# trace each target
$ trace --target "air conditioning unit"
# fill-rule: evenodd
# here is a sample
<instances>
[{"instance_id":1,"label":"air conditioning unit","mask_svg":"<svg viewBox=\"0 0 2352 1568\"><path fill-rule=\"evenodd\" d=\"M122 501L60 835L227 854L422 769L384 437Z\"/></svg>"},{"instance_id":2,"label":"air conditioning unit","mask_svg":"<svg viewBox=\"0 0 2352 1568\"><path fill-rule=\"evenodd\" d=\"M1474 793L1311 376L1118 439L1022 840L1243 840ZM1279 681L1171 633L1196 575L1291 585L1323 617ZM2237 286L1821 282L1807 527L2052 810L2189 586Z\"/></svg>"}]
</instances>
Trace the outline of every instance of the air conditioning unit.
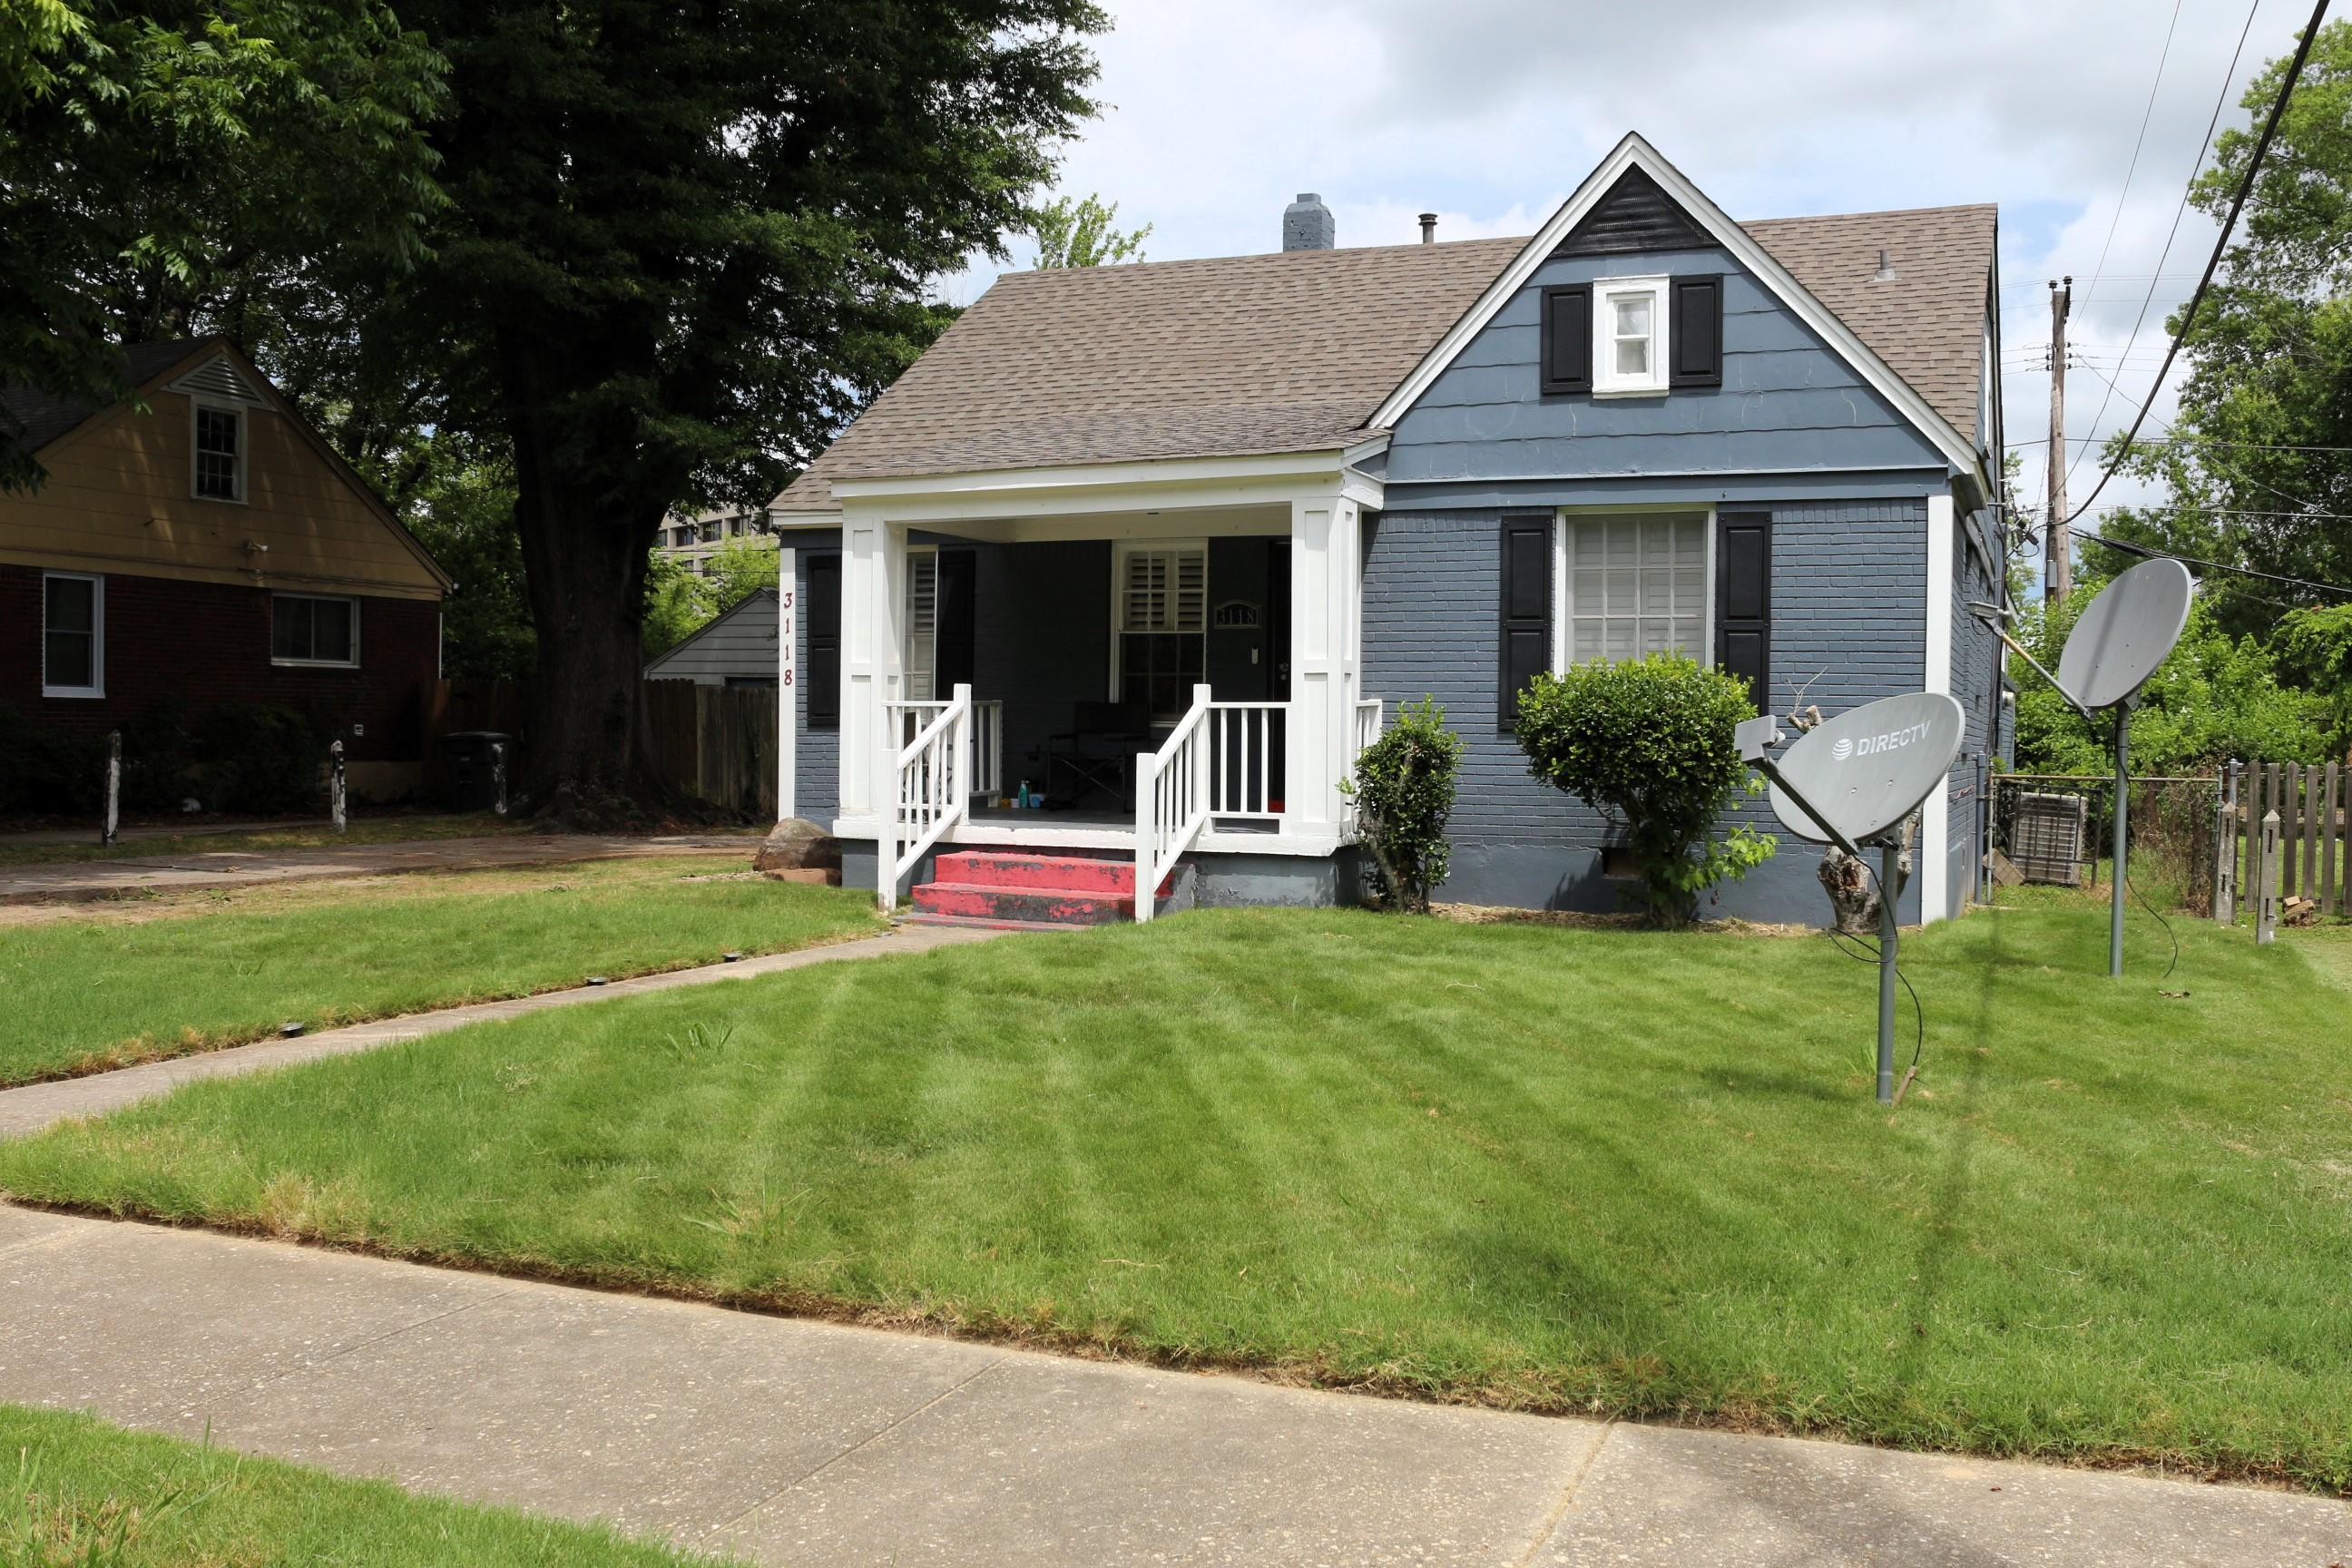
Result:
<instances>
[{"instance_id":1,"label":"air conditioning unit","mask_svg":"<svg viewBox=\"0 0 2352 1568\"><path fill-rule=\"evenodd\" d=\"M2087 884L2090 868L2084 855L2088 804L2084 796L2044 793L2024 793L2019 798L2011 830L2011 858L2027 881L2080 887Z\"/></svg>"}]
</instances>

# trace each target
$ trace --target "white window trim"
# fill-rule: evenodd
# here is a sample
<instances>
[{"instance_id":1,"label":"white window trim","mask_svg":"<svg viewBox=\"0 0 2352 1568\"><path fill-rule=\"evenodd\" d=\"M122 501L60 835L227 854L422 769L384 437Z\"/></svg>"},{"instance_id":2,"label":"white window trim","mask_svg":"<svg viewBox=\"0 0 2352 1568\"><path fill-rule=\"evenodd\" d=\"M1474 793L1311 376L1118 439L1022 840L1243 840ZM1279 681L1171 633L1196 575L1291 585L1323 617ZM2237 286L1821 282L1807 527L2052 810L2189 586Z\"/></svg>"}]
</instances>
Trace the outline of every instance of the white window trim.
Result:
<instances>
[{"instance_id":1,"label":"white window trim","mask_svg":"<svg viewBox=\"0 0 2352 1568\"><path fill-rule=\"evenodd\" d=\"M1668 392L1668 355L1670 345L1667 318L1669 280L1664 275L1598 279L1592 282L1592 395L1599 397L1658 396ZM1635 294L1647 294L1651 302L1649 374L1637 379L1614 373L1613 300Z\"/></svg>"},{"instance_id":2,"label":"white window trim","mask_svg":"<svg viewBox=\"0 0 2352 1568\"><path fill-rule=\"evenodd\" d=\"M252 425L247 407L224 399L189 394L189 431L190 440L189 481L191 499L219 504L247 505L249 493L247 481ZM198 486L197 422L200 409L226 414L235 418L236 428L236 446L233 497L206 496L200 492Z\"/></svg>"},{"instance_id":3,"label":"white window trim","mask_svg":"<svg viewBox=\"0 0 2352 1568\"><path fill-rule=\"evenodd\" d=\"M1717 547L1717 509L1711 505L1701 508L1670 503L1591 508L1561 508L1556 512L1552 543L1553 608L1549 667L1556 676L1569 670L1573 612L1573 577L1569 563L1570 523L1621 517L1697 517L1703 519L1704 568L1700 663L1710 668L1716 666Z\"/></svg>"},{"instance_id":4,"label":"white window trim","mask_svg":"<svg viewBox=\"0 0 2352 1568\"><path fill-rule=\"evenodd\" d=\"M288 592L272 593L271 665L280 668L356 668L362 665L362 601L355 596ZM345 603L351 609L351 656L345 659L297 658L280 658L275 654L275 617L277 603L286 600Z\"/></svg>"},{"instance_id":5,"label":"white window trim","mask_svg":"<svg viewBox=\"0 0 2352 1568\"><path fill-rule=\"evenodd\" d=\"M40 656L42 674L41 695L45 698L79 700L100 700L105 697L105 578L102 574L65 572L44 572L42 575L41 633ZM53 579L86 582L92 584L92 637L91 683L86 686L54 685L47 679L47 583Z\"/></svg>"},{"instance_id":6,"label":"white window trim","mask_svg":"<svg viewBox=\"0 0 2352 1568\"><path fill-rule=\"evenodd\" d=\"M1122 637L1128 631L1124 619L1127 558L1138 551L1167 551L1197 550L1202 556L1202 620L1200 635L1202 640L1204 678L1206 673L1206 638L1213 609L1213 587L1209 572L1210 542L1205 536L1193 538L1142 539L1115 542L1112 555L1108 603L1109 647L1107 700L1118 701L1124 682L1121 652ZM1150 633L1138 635L1180 636L1183 633Z\"/></svg>"}]
</instances>

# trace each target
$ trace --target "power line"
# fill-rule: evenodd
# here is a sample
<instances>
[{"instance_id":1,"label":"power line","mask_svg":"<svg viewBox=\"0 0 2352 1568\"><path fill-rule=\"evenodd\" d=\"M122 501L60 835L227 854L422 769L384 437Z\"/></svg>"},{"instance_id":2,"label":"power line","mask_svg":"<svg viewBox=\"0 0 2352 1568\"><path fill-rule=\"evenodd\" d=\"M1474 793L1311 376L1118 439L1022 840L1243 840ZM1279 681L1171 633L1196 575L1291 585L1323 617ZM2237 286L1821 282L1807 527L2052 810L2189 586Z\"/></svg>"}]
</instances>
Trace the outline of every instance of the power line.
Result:
<instances>
[{"instance_id":1,"label":"power line","mask_svg":"<svg viewBox=\"0 0 2352 1568\"><path fill-rule=\"evenodd\" d=\"M2133 542L2111 539L2096 534L2081 535L2086 542L2098 543L2117 551L2150 559L2169 559L2209 569L2312 591L2352 597L2352 586L2315 582L2179 554Z\"/></svg>"},{"instance_id":2,"label":"power line","mask_svg":"<svg viewBox=\"0 0 2352 1568\"><path fill-rule=\"evenodd\" d=\"M2352 447L2238 442L2195 437L2149 437L2137 441L2138 446L2177 446L2263 451L2342 454L2352 453ZM2094 444L2102 439L2094 435L2064 437L2069 444ZM2009 447L2046 445L2046 438L2006 442Z\"/></svg>"},{"instance_id":3,"label":"power line","mask_svg":"<svg viewBox=\"0 0 2352 1568\"><path fill-rule=\"evenodd\" d=\"M2242 473L2229 473L2225 477L2234 483L2247 485L2278 498L2299 509L2305 508L2310 504L2305 498L2291 495L2276 487ZM2249 512L2245 515L2326 517L2331 514L2304 512L2300 510L2294 512ZM2114 384L2095 367L2086 364L2082 367L2099 378L2113 389ZM2160 424L2168 429L2172 427L2172 422L2158 416ZM2095 497L2098 488L2103 488L2106 475L2103 476L2100 487L2095 487L2093 493ZM2143 407L2141 418L2147 417L2149 409ZM2219 511L2230 509L2208 509ZM2152 401L2155 395L2153 389L2150 395ZM2126 437L2126 449L2129 444L2129 437ZM2159 375L2158 385L2162 382Z\"/></svg>"},{"instance_id":4,"label":"power line","mask_svg":"<svg viewBox=\"0 0 2352 1568\"><path fill-rule=\"evenodd\" d=\"M2240 38L2215 103L2206 133L2181 194L2164 247L2159 256L2157 268L2160 274L2187 208L2189 195L2211 143L2220 115L2228 98L2242 50L2261 0L2252 0ZM2136 341L2153 300L2156 290L2155 281L2151 280L2127 341ZM2091 429L2095 429L2116 389L2110 384L2091 423ZM2087 450L2075 456L2069 466L2067 477L2070 482L2074 469L2087 454ZM2204 287L2200 284L2197 294L2201 297ZM2189 310L2193 315L2194 304L2193 298ZM2168 367L2171 357L2168 354L2166 363ZM2323 9L2326 0L2318 0ZM2161 372L2157 382L2161 385Z\"/></svg>"},{"instance_id":5,"label":"power line","mask_svg":"<svg viewBox=\"0 0 2352 1568\"><path fill-rule=\"evenodd\" d=\"M2128 163L2126 178L2118 196L2110 226L2085 291L2086 300L2104 276L2104 268L2116 233L2140 156L2177 26L2181 0L2175 1L2142 120ZM2152 293L2155 280L2151 275L2150 287Z\"/></svg>"},{"instance_id":6,"label":"power line","mask_svg":"<svg viewBox=\"0 0 2352 1568\"><path fill-rule=\"evenodd\" d=\"M2182 311L2178 331L2173 333L2164 363L2123 442L2117 460L2130 446L2149 412L2224 255L2237 220L2251 193L2280 121L2316 38L2329 0L2317 0L2270 110L2200 281ZM2083 505L2087 508L2116 471L2116 464L2107 464ZM2237 56L2233 54L2230 80L2233 80ZM2246 27L2250 31L2253 12L2250 8ZM2221 103L2217 101L2214 121L2217 124ZM2229 82L2225 79L2222 97L2226 100ZM2210 125L2206 139L2209 145L2213 132ZM2185 188L2181 206L2185 210L2188 194ZM2239 47L2242 52L2245 37L2242 33ZM2198 162L2201 165L2204 154L2201 148ZM2136 325L2132 335L2136 338L2139 328ZM2179 217L2176 213L2175 230Z\"/></svg>"}]
</instances>

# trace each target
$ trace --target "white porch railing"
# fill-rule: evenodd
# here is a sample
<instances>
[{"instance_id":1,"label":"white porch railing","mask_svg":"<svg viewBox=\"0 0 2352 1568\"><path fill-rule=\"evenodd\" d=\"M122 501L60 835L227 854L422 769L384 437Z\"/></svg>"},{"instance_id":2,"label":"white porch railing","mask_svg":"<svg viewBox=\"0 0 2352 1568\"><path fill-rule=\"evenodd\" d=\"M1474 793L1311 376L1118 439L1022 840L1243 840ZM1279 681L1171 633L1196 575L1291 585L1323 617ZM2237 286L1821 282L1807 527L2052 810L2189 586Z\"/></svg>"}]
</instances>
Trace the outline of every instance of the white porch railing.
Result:
<instances>
[{"instance_id":1,"label":"white porch railing","mask_svg":"<svg viewBox=\"0 0 2352 1568\"><path fill-rule=\"evenodd\" d=\"M1279 821L1283 816L1284 791L1282 771L1289 703L1286 702L1210 702L1207 720L1210 757L1209 814L1217 818Z\"/></svg>"},{"instance_id":2,"label":"white porch railing","mask_svg":"<svg viewBox=\"0 0 2352 1568\"><path fill-rule=\"evenodd\" d=\"M946 703L892 704L908 711L892 716L888 734L896 742L905 723L920 715L922 721L910 737L892 750L890 807L883 816L877 846L877 898L885 911L896 908L898 883L954 825L967 817L971 793L972 701L969 686L959 684Z\"/></svg>"},{"instance_id":3,"label":"white porch railing","mask_svg":"<svg viewBox=\"0 0 2352 1568\"><path fill-rule=\"evenodd\" d=\"M1137 824L1135 846L1135 919L1139 924L1151 919L1159 886L1197 840L1210 819L1211 757L1207 723L1212 709L1210 687L1196 684L1192 706L1156 752L1138 755L1136 782Z\"/></svg>"},{"instance_id":4,"label":"white porch railing","mask_svg":"<svg viewBox=\"0 0 2352 1568\"><path fill-rule=\"evenodd\" d=\"M1384 700L1377 698L1357 700L1352 710L1351 742L1342 772L1343 779L1353 781L1357 763L1364 752L1379 737L1384 726ZM1351 837L1358 832L1360 826L1358 799L1351 790L1342 795L1341 825L1343 833Z\"/></svg>"},{"instance_id":5,"label":"white porch railing","mask_svg":"<svg viewBox=\"0 0 2352 1568\"><path fill-rule=\"evenodd\" d=\"M968 777L972 795L992 797L1002 792L1003 763L1003 702L999 700L974 700L971 705L971 751ZM903 748L934 718L950 705L948 701L897 701L885 704L890 749Z\"/></svg>"}]
</instances>

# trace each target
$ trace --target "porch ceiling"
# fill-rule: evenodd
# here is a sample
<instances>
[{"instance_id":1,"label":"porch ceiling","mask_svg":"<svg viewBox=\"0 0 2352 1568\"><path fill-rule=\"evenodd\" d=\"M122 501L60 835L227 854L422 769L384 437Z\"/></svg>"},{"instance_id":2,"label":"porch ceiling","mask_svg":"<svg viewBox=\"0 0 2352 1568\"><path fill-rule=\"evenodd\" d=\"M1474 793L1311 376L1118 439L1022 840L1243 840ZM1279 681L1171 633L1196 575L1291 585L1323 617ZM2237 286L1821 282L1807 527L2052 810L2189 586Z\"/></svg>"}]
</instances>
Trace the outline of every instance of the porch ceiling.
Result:
<instances>
[{"instance_id":1,"label":"porch ceiling","mask_svg":"<svg viewBox=\"0 0 2352 1568\"><path fill-rule=\"evenodd\" d=\"M981 542L1013 543L1093 540L1193 539L1213 537L1282 537L1291 532L1292 514L1287 503L1244 506L1158 506L1031 517L1003 517L926 521L919 525L923 531Z\"/></svg>"}]
</instances>

